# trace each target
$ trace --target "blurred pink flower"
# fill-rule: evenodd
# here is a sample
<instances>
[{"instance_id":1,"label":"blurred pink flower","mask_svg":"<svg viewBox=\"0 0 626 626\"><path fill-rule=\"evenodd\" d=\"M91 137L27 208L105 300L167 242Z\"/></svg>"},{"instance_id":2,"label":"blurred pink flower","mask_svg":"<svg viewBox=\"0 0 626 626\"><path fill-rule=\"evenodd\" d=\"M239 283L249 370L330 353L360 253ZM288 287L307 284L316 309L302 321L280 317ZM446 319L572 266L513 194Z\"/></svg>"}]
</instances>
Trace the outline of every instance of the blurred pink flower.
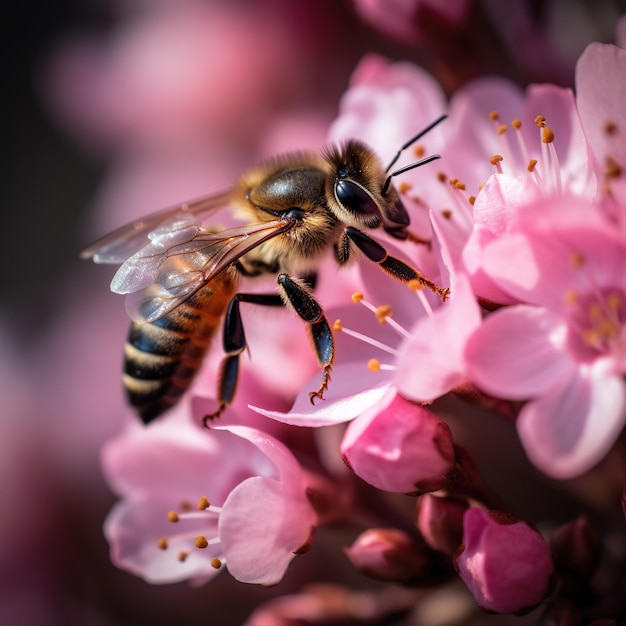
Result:
<instances>
[{"instance_id":1,"label":"blurred pink flower","mask_svg":"<svg viewBox=\"0 0 626 626\"><path fill-rule=\"evenodd\" d=\"M454 555L462 542L463 517L469 506L466 499L428 493L419 498L417 508L417 526L428 545L432 548L450 556Z\"/></svg>"},{"instance_id":2,"label":"blurred pink flower","mask_svg":"<svg viewBox=\"0 0 626 626\"><path fill-rule=\"evenodd\" d=\"M482 608L490 612L524 614L542 602L552 590L553 565L549 547L539 533L523 522L517 521L502 513L474 507L465 512L464 520L463 544L455 558L455 565L460 576Z\"/></svg>"},{"instance_id":3,"label":"blurred pink flower","mask_svg":"<svg viewBox=\"0 0 626 626\"><path fill-rule=\"evenodd\" d=\"M384 33L407 43L417 44L424 40L429 41L436 32L440 36L442 30L448 29L452 32L459 30L464 26L474 0L453 0L443 3L438 0L360 0L354 0L355 8L363 20Z\"/></svg>"},{"instance_id":4,"label":"blurred pink flower","mask_svg":"<svg viewBox=\"0 0 626 626\"><path fill-rule=\"evenodd\" d=\"M42 82L53 113L78 140L98 149L173 147L185 143L211 140L222 144L239 143L264 120L269 120L278 104L291 93L298 82L306 37L295 37L293 25L278 11L267 11L262 4L246 3L244 7L226 3L185 0L173 4L149 3L133 13L133 19L122 16L117 27L105 35L78 34L64 42L48 60Z\"/></svg>"},{"instance_id":5,"label":"blurred pink flower","mask_svg":"<svg viewBox=\"0 0 626 626\"><path fill-rule=\"evenodd\" d=\"M558 478L567 478L581 474L597 463L614 443L626 420L626 385L623 379L626 369L626 240L596 207L579 198L563 196L542 200L518 212L509 234L490 244L484 255L484 269L500 288L528 305L517 305L495 312L475 331L468 344L467 357L471 379L487 393L516 400L529 400L521 410L517 423L519 436L529 457L544 472Z\"/></svg>"},{"instance_id":6,"label":"blurred pink flower","mask_svg":"<svg viewBox=\"0 0 626 626\"><path fill-rule=\"evenodd\" d=\"M285 446L272 437L257 430L241 426L225 426L217 430L204 430L190 423L182 405L167 419L157 421L147 428L133 427L105 445L102 456L104 471L112 488L122 497L105 522L105 533L111 545L112 558L115 564L153 583L163 583L191 579L202 581L211 578L223 561L236 580L252 583L273 584L279 581L296 553L308 548L317 517L307 498L307 481L297 462ZM260 503L263 507L263 524L257 523Z\"/></svg>"}]
</instances>

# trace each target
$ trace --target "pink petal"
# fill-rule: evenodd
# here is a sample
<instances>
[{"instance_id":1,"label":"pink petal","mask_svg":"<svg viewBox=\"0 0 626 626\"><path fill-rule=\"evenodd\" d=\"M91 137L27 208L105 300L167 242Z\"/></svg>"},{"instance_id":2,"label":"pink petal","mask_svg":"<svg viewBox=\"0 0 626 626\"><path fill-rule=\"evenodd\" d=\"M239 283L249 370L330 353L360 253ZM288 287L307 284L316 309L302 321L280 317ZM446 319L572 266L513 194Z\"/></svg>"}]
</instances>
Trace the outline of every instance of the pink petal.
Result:
<instances>
[{"instance_id":1,"label":"pink petal","mask_svg":"<svg viewBox=\"0 0 626 626\"><path fill-rule=\"evenodd\" d=\"M394 381L400 392L409 398L418 401L429 401L441 396L462 382L466 377L465 345L469 337L481 323L480 310L475 300L467 278L464 274L457 274L453 281L451 298L430 317L421 318L411 330L411 338L403 344L397 360L397 371L394 377Z\"/></svg>"},{"instance_id":2,"label":"pink petal","mask_svg":"<svg viewBox=\"0 0 626 626\"><path fill-rule=\"evenodd\" d=\"M606 167L605 158L610 155L623 170L626 166L626 145L623 139L623 133L626 126L626 111L624 105L626 98L626 84L624 77L626 70L626 50L609 44L591 43L579 58L576 68L576 80L577 102L585 131L596 158L598 168L602 171ZM607 122L613 123L619 131L611 134L606 129Z\"/></svg>"},{"instance_id":3,"label":"pink petal","mask_svg":"<svg viewBox=\"0 0 626 626\"><path fill-rule=\"evenodd\" d=\"M484 391L495 396L516 400L524 400L546 392L555 385L570 377L575 365L564 350L566 328L561 318L544 309L521 305L501 309L490 315L469 339L466 352L469 375L473 382Z\"/></svg>"},{"instance_id":4,"label":"pink petal","mask_svg":"<svg viewBox=\"0 0 626 626\"><path fill-rule=\"evenodd\" d=\"M320 379L319 374L309 382L298 396L290 412L269 411L250 405L251 409L263 415L287 424L315 427L345 422L353 419L378 402L385 394L389 388L391 375L389 372L381 371L374 373L368 371L364 362L335 365L333 369L333 379L323 399L311 404L308 392L318 388Z\"/></svg>"},{"instance_id":5,"label":"pink petal","mask_svg":"<svg viewBox=\"0 0 626 626\"><path fill-rule=\"evenodd\" d=\"M604 457L621 431L626 420L626 387L622 378L606 373L608 363L597 362L594 366L581 368L566 384L561 384L541 397L525 406L519 416L517 423L518 432L527 454L534 464L547 474L560 479L572 478L586 472Z\"/></svg>"},{"instance_id":6,"label":"pink petal","mask_svg":"<svg viewBox=\"0 0 626 626\"><path fill-rule=\"evenodd\" d=\"M269 585L280 582L295 553L307 546L310 540L316 517L311 506L305 498L296 498L278 481L264 477L255 477L244 481L231 492L224 505L219 521L219 533L229 572L239 581Z\"/></svg>"}]
</instances>

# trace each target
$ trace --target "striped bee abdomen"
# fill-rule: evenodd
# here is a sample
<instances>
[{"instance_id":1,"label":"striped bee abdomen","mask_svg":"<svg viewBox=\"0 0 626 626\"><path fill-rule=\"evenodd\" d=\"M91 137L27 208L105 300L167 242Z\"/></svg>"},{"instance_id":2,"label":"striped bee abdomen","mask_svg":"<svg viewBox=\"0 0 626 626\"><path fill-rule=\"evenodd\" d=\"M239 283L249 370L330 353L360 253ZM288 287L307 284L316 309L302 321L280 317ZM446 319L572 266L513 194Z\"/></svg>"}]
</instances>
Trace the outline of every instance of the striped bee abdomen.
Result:
<instances>
[{"instance_id":1,"label":"striped bee abdomen","mask_svg":"<svg viewBox=\"0 0 626 626\"><path fill-rule=\"evenodd\" d=\"M122 379L128 400L144 423L148 423L173 406L187 390L201 366L208 347L220 323L229 302L236 290L236 279L232 273L225 272L198 290L189 298L168 314L152 323L132 323L124 351L124 371Z\"/></svg>"}]
</instances>

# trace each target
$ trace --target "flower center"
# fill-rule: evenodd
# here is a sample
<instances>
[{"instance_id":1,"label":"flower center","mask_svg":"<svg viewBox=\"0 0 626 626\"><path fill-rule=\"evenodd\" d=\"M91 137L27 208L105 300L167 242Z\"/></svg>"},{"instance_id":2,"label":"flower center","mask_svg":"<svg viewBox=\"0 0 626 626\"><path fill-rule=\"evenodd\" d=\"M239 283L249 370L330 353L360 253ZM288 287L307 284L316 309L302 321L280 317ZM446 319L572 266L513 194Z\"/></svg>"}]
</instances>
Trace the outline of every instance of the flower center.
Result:
<instances>
[{"instance_id":1,"label":"flower center","mask_svg":"<svg viewBox=\"0 0 626 626\"><path fill-rule=\"evenodd\" d=\"M588 293L583 296L573 291L569 293L567 299L571 307L569 319L570 337L570 343L578 353L590 359L596 358L600 355L607 354L620 357L621 365L626 365L626 295L620 290L612 288L607 288Z\"/></svg>"},{"instance_id":2,"label":"flower center","mask_svg":"<svg viewBox=\"0 0 626 626\"><path fill-rule=\"evenodd\" d=\"M515 176L525 173L531 176L539 190L544 194L548 194L562 191L562 185L561 170L557 154L554 146L555 134L547 124L546 118L542 115L537 115L534 120L539 130L539 134L541 150L541 161L529 158L529 151L521 131L522 123L519 119L513 119L509 125L501 123L498 111L492 111L489 116L495 127L502 146L502 154L493 155L490 159L490 163L495 167L498 173L504 173ZM517 150L515 150L508 138L508 129L513 128L516 141Z\"/></svg>"},{"instance_id":3,"label":"flower center","mask_svg":"<svg viewBox=\"0 0 626 626\"><path fill-rule=\"evenodd\" d=\"M217 521L222 508L210 504L209 500L205 497L200 497L195 510L189 503L183 503L178 511L171 510L166 517L171 524L181 525L181 532L169 534L158 539L157 545L161 550L166 550L175 545L179 548L177 557L180 562L184 562L194 554L195 550L205 550L210 549L213 555L210 559L211 566L218 569L224 564L225 560L219 549L220 541L217 531ZM199 529L205 530L204 534L198 534Z\"/></svg>"}]
</instances>

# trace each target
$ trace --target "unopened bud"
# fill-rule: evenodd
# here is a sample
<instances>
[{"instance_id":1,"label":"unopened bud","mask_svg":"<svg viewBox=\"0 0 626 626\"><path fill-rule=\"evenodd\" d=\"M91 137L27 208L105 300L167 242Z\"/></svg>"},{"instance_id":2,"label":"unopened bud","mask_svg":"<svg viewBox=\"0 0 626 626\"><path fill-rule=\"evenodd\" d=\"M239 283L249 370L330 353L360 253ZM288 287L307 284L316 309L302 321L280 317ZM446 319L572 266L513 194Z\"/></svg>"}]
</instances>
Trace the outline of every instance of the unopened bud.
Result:
<instances>
[{"instance_id":1,"label":"unopened bud","mask_svg":"<svg viewBox=\"0 0 626 626\"><path fill-rule=\"evenodd\" d=\"M560 576L583 582L591 576L597 567L600 557L600 542L586 515L580 515L577 519L562 526L556 530L552 537L551 544L555 560L555 565Z\"/></svg>"},{"instance_id":2,"label":"unopened bud","mask_svg":"<svg viewBox=\"0 0 626 626\"><path fill-rule=\"evenodd\" d=\"M350 560L361 573L375 579L396 582L406 584L424 584L425 578L440 577L442 569L439 557L424 544L414 539L404 532L396 529L369 529L361 534L349 548L343 549Z\"/></svg>"},{"instance_id":3,"label":"unopened bud","mask_svg":"<svg viewBox=\"0 0 626 626\"><path fill-rule=\"evenodd\" d=\"M455 554L462 542L463 530L463 518L465 511L469 508L466 499L451 497L439 497L428 493L419 498L417 508L417 526L428 545L433 549L451 556Z\"/></svg>"}]
</instances>

